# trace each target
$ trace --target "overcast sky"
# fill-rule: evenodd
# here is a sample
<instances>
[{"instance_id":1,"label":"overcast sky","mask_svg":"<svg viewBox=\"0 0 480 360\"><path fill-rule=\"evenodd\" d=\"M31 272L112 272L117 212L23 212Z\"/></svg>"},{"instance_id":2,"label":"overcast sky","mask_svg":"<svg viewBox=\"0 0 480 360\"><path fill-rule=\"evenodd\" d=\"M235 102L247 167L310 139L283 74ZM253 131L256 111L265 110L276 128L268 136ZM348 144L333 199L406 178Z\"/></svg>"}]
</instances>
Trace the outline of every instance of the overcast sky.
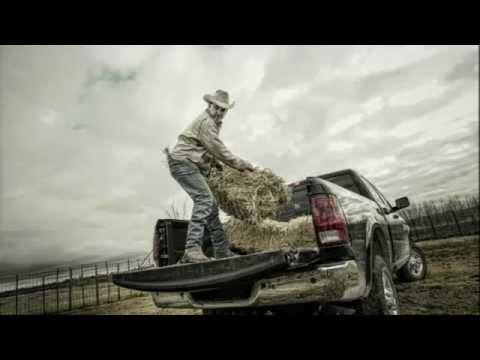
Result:
<instances>
[{"instance_id":1,"label":"overcast sky","mask_svg":"<svg viewBox=\"0 0 480 360\"><path fill-rule=\"evenodd\" d=\"M269 168L289 181L346 168L354 168L372 180L391 201L402 196L418 201L456 194L478 192L478 48L472 46L27 46L0 46L0 196L0 272L8 266L89 259L150 251L155 220L165 216L164 209L171 203L181 204L188 198L170 176L161 151L165 146L173 146L179 133L206 107L201 97L218 89L226 89L237 104L225 119L221 137L233 153L263 167Z\"/></svg>"}]
</instances>

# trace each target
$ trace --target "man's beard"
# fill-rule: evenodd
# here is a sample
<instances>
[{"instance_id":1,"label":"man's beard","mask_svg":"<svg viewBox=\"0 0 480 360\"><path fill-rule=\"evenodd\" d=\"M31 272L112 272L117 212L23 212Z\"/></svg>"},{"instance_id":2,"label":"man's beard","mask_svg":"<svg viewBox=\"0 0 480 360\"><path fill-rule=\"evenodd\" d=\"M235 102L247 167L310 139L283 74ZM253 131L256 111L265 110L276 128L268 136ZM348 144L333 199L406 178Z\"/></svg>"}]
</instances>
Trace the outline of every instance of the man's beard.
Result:
<instances>
[{"instance_id":1,"label":"man's beard","mask_svg":"<svg viewBox=\"0 0 480 360\"><path fill-rule=\"evenodd\" d=\"M215 120L222 120L224 118L225 114L225 113L220 114L217 112L215 112L215 114L213 116Z\"/></svg>"},{"instance_id":2,"label":"man's beard","mask_svg":"<svg viewBox=\"0 0 480 360\"><path fill-rule=\"evenodd\" d=\"M225 116L225 112L221 114L219 114L216 110L212 111L209 109L208 108L208 112L213 119L221 121Z\"/></svg>"}]
</instances>

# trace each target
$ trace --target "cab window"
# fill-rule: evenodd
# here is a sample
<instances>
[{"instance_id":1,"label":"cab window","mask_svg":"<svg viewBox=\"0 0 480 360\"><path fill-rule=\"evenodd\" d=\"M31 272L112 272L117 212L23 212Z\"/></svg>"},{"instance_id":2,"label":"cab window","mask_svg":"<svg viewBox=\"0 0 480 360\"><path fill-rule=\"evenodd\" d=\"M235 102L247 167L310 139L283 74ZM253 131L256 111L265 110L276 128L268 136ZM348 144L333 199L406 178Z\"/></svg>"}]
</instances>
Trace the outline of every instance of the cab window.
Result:
<instances>
[{"instance_id":1,"label":"cab window","mask_svg":"<svg viewBox=\"0 0 480 360\"><path fill-rule=\"evenodd\" d=\"M348 174L335 175L337 176L325 175L319 177L335 184L353 192L359 195L365 196L364 195L360 190L351 175L347 173Z\"/></svg>"},{"instance_id":2,"label":"cab window","mask_svg":"<svg viewBox=\"0 0 480 360\"><path fill-rule=\"evenodd\" d=\"M362 180L364 181L365 185L371 194L374 200L378 204L383 208L384 208L388 211L390 211L391 207L390 206L383 197L378 193L376 188L366 179L362 176Z\"/></svg>"}]
</instances>

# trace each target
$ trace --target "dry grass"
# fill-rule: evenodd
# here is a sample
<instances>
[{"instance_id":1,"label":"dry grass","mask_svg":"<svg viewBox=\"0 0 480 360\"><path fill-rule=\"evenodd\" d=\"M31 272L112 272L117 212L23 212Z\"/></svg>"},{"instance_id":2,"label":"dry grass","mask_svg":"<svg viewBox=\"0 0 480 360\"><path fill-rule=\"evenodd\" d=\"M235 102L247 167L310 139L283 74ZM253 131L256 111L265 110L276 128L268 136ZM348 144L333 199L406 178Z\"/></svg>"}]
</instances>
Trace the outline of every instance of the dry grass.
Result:
<instances>
[{"instance_id":1,"label":"dry grass","mask_svg":"<svg viewBox=\"0 0 480 360\"><path fill-rule=\"evenodd\" d=\"M315 235L311 217L309 216L303 216L291 220L288 222L282 222L266 219L258 224L254 225L232 218L224 225L226 236L234 246L250 249L253 251L262 251L284 249L306 246L315 246Z\"/></svg>"},{"instance_id":2,"label":"dry grass","mask_svg":"<svg viewBox=\"0 0 480 360\"><path fill-rule=\"evenodd\" d=\"M249 224L260 224L264 219L274 217L278 208L287 201L287 187L285 181L281 178L275 175L269 169L241 172L226 166L223 171L213 169L208 181L211 189L217 201L219 206L225 213Z\"/></svg>"},{"instance_id":3,"label":"dry grass","mask_svg":"<svg viewBox=\"0 0 480 360\"><path fill-rule=\"evenodd\" d=\"M143 296L128 299L110 304L106 304L94 307L86 308L64 313L66 315L201 315L203 311L196 309L167 309L157 308L154 303L150 294L148 293L143 293Z\"/></svg>"},{"instance_id":4,"label":"dry grass","mask_svg":"<svg viewBox=\"0 0 480 360\"><path fill-rule=\"evenodd\" d=\"M231 217L224 226L227 238L236 246L253 251L261 251L300 246L311 245L315 236L310 216L300 217L287 222L281 222L273 220L280 206L287 202L287 187L285 181L268 170L257 170L253 172L243 172L230 168L226 168L222 171L213 170L209 180L209 185L216 198L221 209Z\"/></svg>"},{"instance_id":5,"label":"dry grass","mask_svg":"<svg viewBox=\"0 0 480 360\"><path fill-rule=\"evenodd\" d=\"M425 250L429 272L426 279L418 282L398 284L397 288L399 295L402 314L435 314L439 315L446 314L469 314L480 315L479 260L479 235L463 237L428 241L417 243Z\"/></svg>"},{"instance_id":6,"label":"dry grass","mask_svg":"<svg viewBox=\"0 0 480 360\"><path fill-rule=\"evenodd\" d=\"M479 303L479 236L474 236L428 241L418 244L425 250L430 271L426 279L418 282L397 284L399 294L402 314L480 314ZM146 292L144 296L130 299L115 303L78 310L70 313L86 315L88 314L121 315L133 314L138 315L199 315L202 311L194 309L160 309L155 306L150 295Z\"/></svg>"}]
</instances>

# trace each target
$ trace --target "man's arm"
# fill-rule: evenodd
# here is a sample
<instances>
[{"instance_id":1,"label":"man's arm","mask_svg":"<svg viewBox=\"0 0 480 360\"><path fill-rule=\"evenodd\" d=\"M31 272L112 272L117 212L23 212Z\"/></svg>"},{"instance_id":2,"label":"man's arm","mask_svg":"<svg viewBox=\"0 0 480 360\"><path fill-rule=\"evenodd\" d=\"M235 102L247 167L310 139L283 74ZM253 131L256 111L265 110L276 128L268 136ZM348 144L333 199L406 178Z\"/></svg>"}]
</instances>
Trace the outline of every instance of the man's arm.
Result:
<instances>
[{"instance_id":1,"label":"man's arm","mask_svg":"<svg viewBox=\"0 0 480 360\"><path fill-rule=\"evenodd\" d=\"M206 119L204 123L203 123L199 132L199 140L209 152L217 159L232 167L242 171L247 169L253 171L253 166L248 162L241 159L237 157L231 153L220 139L219 139L215 125L211 119Z\"/></svg>"}]
</instances>

